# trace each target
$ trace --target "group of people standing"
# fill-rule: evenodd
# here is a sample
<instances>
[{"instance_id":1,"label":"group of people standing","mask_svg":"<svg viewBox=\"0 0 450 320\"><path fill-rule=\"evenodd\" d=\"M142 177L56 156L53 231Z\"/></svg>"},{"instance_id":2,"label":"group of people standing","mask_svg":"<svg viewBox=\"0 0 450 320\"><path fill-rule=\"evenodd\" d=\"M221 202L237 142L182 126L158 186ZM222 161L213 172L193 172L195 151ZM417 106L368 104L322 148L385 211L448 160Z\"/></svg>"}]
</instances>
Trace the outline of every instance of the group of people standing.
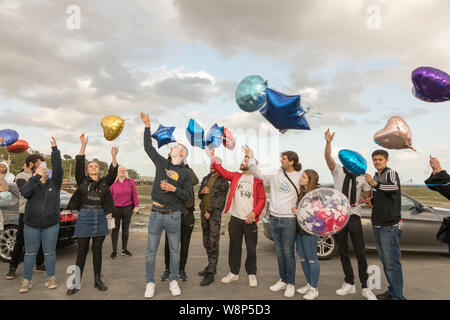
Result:
<instances>
[{"instance_id":1,"label":"group of people standing","mask_svg":"<svg viewBox=\"0 0 450 320\"><path fill-rule=\"evenodd\" d=\"M307 193L320 187L318 173L312 169L303 170L297 152L287 150L281 154L279 169L263 174L251 149L246 145L243 149L244 156L238 171L232 172L225 169L213 150L206 149L207 156L211 159L210 173L202 179L199 192L203 244L208 258L208 265L198 273L203 277L200 286L206 286L214 282L218 261L222 214L227 213L231 215L228 225L229 239L228 273L220 281L224 284L229 284L239 279L243 241L245 241L247 254L245 264L249 287L257 287L257 250L259 217L266 204L265 184L270 187L269 217L270 231L276 250L279 278L269 289L274 292L284 290L284 297L293 297L296 291L309 301L319 297L320 264L317 255L318 237L308 233L297 223L298 204ZM403 279L399 241L402 234L400 179L398 173L387 166L390 154L382 149L372 152L372 161L376 171L373 177L369 174L356 176L335 161L331 155L331 143L335 135L328 130L325 133L325 160L334 180L334 188L343 193L351 204L350 218L345 228L335 235L339 248L344 280L342 286L336 290L336 294L342 296L356 293L355 278L348 251L349 235L356 255L363 298L371 300L403 299ZM178 143L172 147L167 158L159 154L152 144L149 114L140 113L144 125L144 149L156 167L155 180L151 195L153 203L149 217L145 270L146 278L145 299L155 296L155 273L156 255L163 230L165 234L165 270L160 280L169 280L169 289L174 297L182 294L177 280L187 280L186 266L191 236L195 221L194 215L195 201L194 187L200 181L186 162L188 148ZM95 161L86 163L85 150L89 139L82 134L80 138L81 148L76 158L76 189L67 207L79 213L74 235L79 239L76 262L81 280L91 239L93 256L94 286L103 292L108 288L101 278L102 246L108 231L107 219L114 219L115 227L112 231L112 260L117 257L119 228L122 223L122 256L132 256L127 247L131 217L138 212L139 201L134 181L127 177L126 168L117 166L118 147L111 148L112 162L105 177L100 177L99 164ZM46 288L52 289L57 287L55 275L56 256L55 252L58 235L60 207L59 198L63 175L60 152L53 137L51 160L53 172L50 179L43 157L31 154L26 160L24 170L14 179L21 193L20 206L19 230L7 278L14 279L21 252L25 247L24 276L19 292L24 293L31 289L34 266L37 261L36 269L47 272ZM371 219L376 248L389 285L385 293L375 295L368 286L367 261L364 251L365 247L360 214L363 201L372 211ZM430 157L430 165L434 170L427 183L450 182L450 176L441 168L438 159ZM296 269L295 250L298 255L305 278L305 286L295 289ZM0 192L12 188L4 173L0 178ZM73 295L81 289L75 281L66 294ZM435 187L433 189L450 198L449 188Z\"/></svg>"}]
</instances>

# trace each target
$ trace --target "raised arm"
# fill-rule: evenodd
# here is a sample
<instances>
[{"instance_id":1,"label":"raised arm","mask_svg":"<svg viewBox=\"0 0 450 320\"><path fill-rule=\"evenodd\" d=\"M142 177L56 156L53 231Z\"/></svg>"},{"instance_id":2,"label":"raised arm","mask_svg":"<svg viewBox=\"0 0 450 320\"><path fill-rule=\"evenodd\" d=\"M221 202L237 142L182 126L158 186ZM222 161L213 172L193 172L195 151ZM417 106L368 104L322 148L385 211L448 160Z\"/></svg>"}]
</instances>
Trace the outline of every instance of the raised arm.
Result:
<instances>
[{"instance_id":1,"label":"raised arm","mask_svg":"<svg viewBox=\"0 0 450 320\"><path fill-rule=\"evenodd\" d=\"M333 140L335 133L333 133L331 134L329 129L327 129L327 130L325 133L326 146L325 147L325 159L328 167L330 171L334 171L336 165L334 160L331 155L331 141Z\"/></svg>"},{"instance_id":2,"label":"raised arm","mask_svg":"<svg viewBox=\"0 0 450 320\"><path fill-rule=\"evenodd\" d=\"M78 187L82 183L86 176L85 169L85 152L86 146L88 142L88 138L87 136L85 137L84 133L80 136L81 146L80 151L78 155L76 157L76 161L75 176Z\"/></svg>"},{"instance_id":3,"label":"raised arm","mask_svg":"<svg viewBox=\"0 0 450 320\"><path fill-rule=\"evenodd\" d=\"M118 147L114 147L111 149L112 161L112 162L109 168L107 176L105 177L106 179L107 184L110 186L115 182L118 172L118 164L116 158L119 149Z\"/></svg>"},{"instance_id":4,"label":"raised arm","mask_svg":"<svg viewBox=\"0 0 450 320\"><path fill-rule=\"evenodd\" d=\"M152 141L150 129L150 122L149 115L141 112L141 118L145 125L144 136L144 147L145 151L156 166L160 165L163 161L167 161L168 160L163 157L162 157L152 145Z\"/></svg>"},{"instance_id":5,"label":"raised arm","mask_svg":"<svg viewBox=\"0 0 450 320\"><path fill-rule=\"evenodd\" d=\"M52 138L51 144L52 150L51 156L52 170L52 176L51 180L55 183L56 187L60 190L62 185L63 176L63 172L61 156L60 152L57 147L55 138L53 136Z\"/></svg>"},{"instance_id":6,"label":"raised arm","mask_svg":"<svg viewBox=\"0 0 450 320\"><path fill-rule=\"evenodd\" d=\"M207 156L211 159L211 162L216 172L223 178L229 181L231 181L233 177L233 173L224 169L220 163L220 159L216 157L215 158L214 149L212 151L208 148L206 148L205 147Z\"/></svg>"},{"instance_id":7,"label":"raised arm","mask_svg":"<svg viewBox=\"0 0 450 320\"><path fill-rule=\"evenodd\" d=\"M251 148L250 149L247 145L242 148L244 153L249 159L249 168L253 176L259 179L264 181L266 184L270 184L270 180L272 176L273 175L263 175L257 164L257 162L255 158L254 159L254 154Z\"/></svg>"}]
</instances>

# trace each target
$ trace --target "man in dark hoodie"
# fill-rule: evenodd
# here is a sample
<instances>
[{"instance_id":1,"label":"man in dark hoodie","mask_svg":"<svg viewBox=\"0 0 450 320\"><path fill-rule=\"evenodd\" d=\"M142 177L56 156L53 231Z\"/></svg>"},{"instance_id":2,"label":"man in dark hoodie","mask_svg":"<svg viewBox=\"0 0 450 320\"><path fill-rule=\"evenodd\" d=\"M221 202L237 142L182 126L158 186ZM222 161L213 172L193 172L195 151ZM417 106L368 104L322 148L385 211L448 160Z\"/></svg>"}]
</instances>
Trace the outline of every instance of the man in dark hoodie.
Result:
<instances>
[{"instance_id":1,"label":"man in dark hoodie","mask_svg":"<svg viewBox=\"0 0 450 320\"><path fill-rule=\"evenodd\" d=\"M169 289L174 297L182 293L177 282L178 278L180 257L180 232L182 209L183 202L189 199L193 195L192 186L192 179L191 174L188 169L184 167L183 162L186 158L188 154L187 148L181 144L177 144L171 148L170 156L170 160L160 155L153 146L150 129L150 120L148 114L141 113L141 118L145 125L144 136L144 149L156 167L154 184L151 193L153 203L148 222L148 243L146 255L146 289L144 295L145 298L153 298L155 291L155 268L156 256L162 232L164 229L168 237L170 253L170 276Z\"/></svg>"},{"instance_id":2,"label":"man in dark hoodie","mask_svg":"<svg viewBox=\"0 0 450 320\"><path fill-rule=\"evenodd\" d=\"M15 272L20 262L24 246L24 237L23 233L24 225L24 215L27 199L20 195L19 202L19 219L18 223L19 227L16 235L16 239L11 257L11 260L8 272L4 279L10 280L14 279L16 276ZM44 159L41 155L35 154L31 154L25 160L24 168L16 177L15 182L18 188L22 187L32 176L33 168L37 168ZM42 250L42 246L40 246L36 259L36 271L42 272L46 271L44 263L44 255Z\"/></svg>"},{"instance_id":3,"label":"man in dark hoodie","mask_svg":"<svg viewBox=\"0 0 450 320\"><path fill-rule=\"evenodd\" d=\"M55 276L56 256L56 245L59 231L60 209L60 193L63 176L63 172L60 152L57 147L55 139L52 137L51 145L52 149L51 159L52 165L52 178L49 179L49 173L46 166L41 165L33 170L33 176L19 189L23 196L28 199L25 210L24 219L25 256L24 265L24 279L19 290L20 293L26 293L31 289L32 285L33 268L41 240L45 256L45 260L47 276L44 286L49 289L53 289L57 287Z\"/></svg>"},{"instance_id":4,"label":"man in dark hoodie","mask_svg":"<svg viewBox=\"0 0 450 320\"><path fill-rule=\"evenodd\" d=\"M195 222L194 212L195 202L195 198L194 193L189 200L183 202L183 212L181 220L180 239L180 246L181 244L180 252L179 279L186 282L188 277L185 270L187 261L190 241ZM161 277L161 281L167 280L170 276L170 257L169 242L166 233L165 238L165 263L166 269ZM192 168L190 168L185 162L185 167L189 170L192 176L192 185L193 187L199 183L199 180ZM170 154L169 157L170 160Z\"/></svg>"}]
</instances>

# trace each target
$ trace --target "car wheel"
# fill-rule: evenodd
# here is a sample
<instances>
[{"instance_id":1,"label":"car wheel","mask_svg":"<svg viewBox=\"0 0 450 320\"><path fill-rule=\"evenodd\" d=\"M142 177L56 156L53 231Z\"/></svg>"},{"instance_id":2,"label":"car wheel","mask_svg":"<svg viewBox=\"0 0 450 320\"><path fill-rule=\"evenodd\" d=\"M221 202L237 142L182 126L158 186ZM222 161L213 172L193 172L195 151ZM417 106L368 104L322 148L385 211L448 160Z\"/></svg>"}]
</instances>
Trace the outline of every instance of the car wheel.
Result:
<instances>
[{"instance_id":1,"label":"car wheel","mask_svg":"<svg viewBox=\"0 0 450 320\"><path fill-rule=\"evenodd\" d=\"M317 248L318 252L317 252L319 261L320 260L327 260L331 258L336 254L338 250L338 246L336 242L334 237L331 235L329 235L324 237L319 237Z\"/></svg>"},{"instance_id":2,"label":"car wheel","mask_svg":"<svg viewBox=\"0 0 450 320\"><path fill-rule=\"evenodd\" d=\"M15 245L16 237L18 230L18 226L12 225L8 226L6 226L4 230L0 232L0 260L7 262L11 262L11 255Z\"/></svg>"}]
</instances>

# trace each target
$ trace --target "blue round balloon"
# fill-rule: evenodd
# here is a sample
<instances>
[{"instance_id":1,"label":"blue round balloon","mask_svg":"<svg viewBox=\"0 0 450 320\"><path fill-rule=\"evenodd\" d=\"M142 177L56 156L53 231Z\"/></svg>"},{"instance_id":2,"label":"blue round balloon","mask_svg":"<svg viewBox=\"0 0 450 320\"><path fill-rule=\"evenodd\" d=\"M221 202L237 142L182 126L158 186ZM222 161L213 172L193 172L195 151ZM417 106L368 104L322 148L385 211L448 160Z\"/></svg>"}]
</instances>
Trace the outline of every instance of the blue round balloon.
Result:
<instances>
[{"instance_id":1,"label":"blue round balloon","mask_svg":"<svg viewBox=\"0 0 450 320\"><path fill-rule=\"evenodd\" d=\"M253 112L258 110L263 107L266 102L266 96L267 82L261 77L257 75L250 75L243 79L239 84L236 90L235 98L238 105L243 111L249 112Z\"/></svg>"},{"instance_id":2,"label":"blue round balloon","mask_svg":"<svg viewBox=\"0 0 450 320\"><path fill-rule=\"evenodd\" d=\"M206 138L206 144L211 150L214 148L218 148L223 142L223 137L224 127L218 127L218 125L214 124L208 131Z\"/></svg>"},{"instance_id":3,"label":"blue round balloon","mask_svg":"<svg viewBox=\"0 0 450 320\"><path fill-rule=\"evenodd\" d=\"M10 129L2 129L4 130L0 130L0 138L1 136L4 140L2 144L0 144L0 147L3 147L8 146L13 144L17 141L19 137L18 133L14 130Z\"/></svg>"},{"instance_id":4,"label":"blue round balloon","mask_svg":"<svg viewBox=\"0 0 450 320\"><path fill-rule=\"evenodd\" d=\"M357 176L359 176L366 173L367 168L367 163L363 156L357 152L351 150L343 149L339 152L338 156L343 166L348 170Z\"/></svg>"}]
</instances>

